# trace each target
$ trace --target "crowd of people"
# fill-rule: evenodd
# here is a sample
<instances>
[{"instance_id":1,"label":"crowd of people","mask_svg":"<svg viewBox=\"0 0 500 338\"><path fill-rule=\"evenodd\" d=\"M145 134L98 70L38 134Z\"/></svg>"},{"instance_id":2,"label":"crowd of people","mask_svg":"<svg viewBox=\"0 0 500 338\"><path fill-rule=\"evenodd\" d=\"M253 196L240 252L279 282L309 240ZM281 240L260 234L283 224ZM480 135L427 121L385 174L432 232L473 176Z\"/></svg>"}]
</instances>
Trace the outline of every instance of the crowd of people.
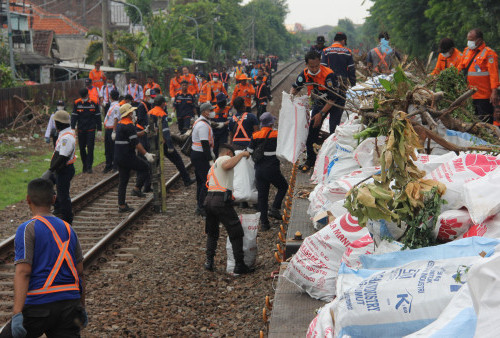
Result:
<instances>
[{"instance_id":1,"label":"crowd of people","mask_svg":"<svg viewBox=\"0 0 500 338\"><path fill-rule=\"evenodd\" d=\"M151 165L158 161L152 150L148 133L157 130L164 138L163 154L176 166L186 187L196 182L197 213L205 218L205 231L207 235L205 269L213 272L220 222L225 227L232 245L235 263L234 274L246 274L254 270L244 263L243 241L244 231L234 207L233 194L234 168L242 159L252 157L255 164L255 179L258 196L257 208L260 213L260 226L263 231L270 229L269 216L281 219L280 208L289 185L282 174L276 152L278 133L274 128L275 118L268 110L268 104L272 100L270 88L273 71L277 70L277 56L261 56L252 62L243 54L232 71L235 84L231 92L231 77L226 68L216 69L206 75L201 72L191 73L188 67L179 68L170 82L168 92L174 110L168 114L168 99L153 77L149 76L143 87L133 76L122 93L100 69L100 63L96 63L69 114L64 101L57 101L57 111L51 116L45 137L47 143L53 142L54 152L49 169L39 178L28 183L27 202L34 217L17 228L16 239L14 315L0 336L37 336L43 333L60 336L78 336L80 328L86 325L85 296L81 247L71 225L73 217L69 192L70 183L75 173L76 147L78 143L84 173L92 173L94 145L103 128L106 159L105 172L119 170L118 212L129 212L133 210L126 202L126 190L132 169L138 175L132 195L143 198L151 189ZM315 164L316 155L312 145L317 142L322 123L329 116L330 133L334 132L341 118L348 88L356 85L356 67L344 33L338 32L331 46L326 46L324 37L318 37L317 42L305 56L305 69L300 72L290 91L295 96L305 87L313 102L308 136L306 144L307 157L300 169L306 172ZM477 115L493 121L493 104L497 102L498 74L497 54L484 43L482 31L475 29L467 34L468 46L462 54L454 46L453 40L446 38L441 41L439 58L433 76L453 65L466 76L470 86L478 89L473 98ZM369 52L366 63L373 75L390 73L399 56L389 43L389 35L385 31L379 35L379 45ZM185 148L194 167L196 180L191 178L175 146L176 141ZM278 188L272 206L268 205L271 184ZM179 133L171 133L171 125L176 119Z\"/></svg>"}]
</instances>

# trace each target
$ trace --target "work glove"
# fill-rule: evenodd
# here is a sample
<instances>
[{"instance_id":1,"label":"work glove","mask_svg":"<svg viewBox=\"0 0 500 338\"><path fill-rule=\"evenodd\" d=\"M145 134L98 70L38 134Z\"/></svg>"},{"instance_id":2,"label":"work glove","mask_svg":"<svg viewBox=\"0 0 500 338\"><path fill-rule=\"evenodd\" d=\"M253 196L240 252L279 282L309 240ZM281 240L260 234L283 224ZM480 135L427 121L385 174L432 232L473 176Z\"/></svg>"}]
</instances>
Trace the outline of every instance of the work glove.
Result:
<instances>
[{"instance_id":1,"label":"work glove","mask_svg":"<svg viewBox=\"0 0 500 338\"><path fill-rule=\"evenodd\" d=\"M53 172L49 170L48 170L42 174L41 178L44 179L51 181L52 181L52 178Z\"/></svg>"},{"instance_id":2,"label":"work glove","mask_svg":"<svg viewBox=\"0 0 500 338\"><path fill-rule=\"evenodd\" d=\"M176 150L173 148L168 148L167 151L167 153L171 154Z\"/></svg>"},{"instance_id":3,"label":"work glove","mask_svg":"<svg viewBox=\"0 0 500 338\"><path fill-rule=\"evenodd\" d=\"M115 141L116 137L116 133L114 130L111 135L112 140Z\"/></svg>"},{"instance_id":4,"label":"work glove","mask_svg":"<svg viewBox=\"0 0 500 338\"><path fill-rule=\"evenodd\" d=\"M144 129L144 131L146 134L149 133L149 125L147 125Z\"/></svg>"},{"instance_id":5,"label":"work glove","mask_svg":"<svg viewBox=\"0 0 500 338\"><path fill-rule=\"evenodd\" d=\"M48 145L50 142L50 137L45 137L45 141Z\"/></svg>"},{"instance_id":6,"label":"work glove","mask_svg":"<svg viewBox=\"0 0 500 338\"><path fill-rule=\"evenodd\" d=\"M12 317L11 324L11 332L13 337L16 338L23 338L27 335L27 331L26 330L23 326L23 316L22 312L16 314Z\"/></svg>"},{"instance_id":7,"label":"work glove","mask_svg":"<svg viewBox=\"0 0 500 338\"><path fill-rule=\"evenodd\" d=\"M100 138L102 137L102 131L99 130L97 133L97 137Z\"/></svg>"},{"instance_id":8,"label":"work glove","mask_svg":"<svg viewBox=\"0 0 500 338\"><path fill-rule=\"evenodd\" d=\"M146 153L144 156L149 163L154 163L155 159L154 160L155 155L150 153Z\"/></svg>"},{"instance_id":9,"label":"work glove","mask_svg":"<svg viewBox=\"0 0 500 338\"><path fill-rule=\"evenodd\" d=\"M221 129L225 127L225 123L223 122L218 122L216 125L216 129Z\"/></svg>"}]
</instances>

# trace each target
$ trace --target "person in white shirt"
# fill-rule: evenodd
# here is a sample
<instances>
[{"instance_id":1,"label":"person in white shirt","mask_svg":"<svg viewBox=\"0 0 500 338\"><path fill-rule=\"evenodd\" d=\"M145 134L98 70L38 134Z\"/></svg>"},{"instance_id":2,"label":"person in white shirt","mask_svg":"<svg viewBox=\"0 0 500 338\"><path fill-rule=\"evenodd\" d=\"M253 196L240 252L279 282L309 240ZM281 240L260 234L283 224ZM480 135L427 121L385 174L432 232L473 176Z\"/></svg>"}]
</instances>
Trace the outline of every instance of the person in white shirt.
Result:
<instances>
[{"instance_id":1,"label":"person in white shirt","mask_svg":"<svg viewBox=\"0 0 500 338\"><path fill-rule=\"evenodd\" d=\"M131 95L133 99L133 104L131 104L135 107L137 107L139 103L143 100L143 87L138 84L137 83L137 78L133 75L130 79L130 83L127 85L126 90L126 94L130 94Z\"/></svg>"},{"instance_id":2,"label":"person in white shirt","mask_svg":"<svg viewBox=\"0 0 500 338\"><path fill-rule=\"evenodd\" d=\"M75 173L74 164L76 157L75 153L76 139L75 133L70 126L70 115L65 111L61 110L54 113L54 121L59 134L56 144L54 153L52 157L50 167L42 176L42 178L50 180L56 184L57 188L57 194L56 201L54 205L54 215L71 224L73 220L72 205L70 195L70 183Z\"/></svg>"},{"instance_id":3,"label":"person in white shirt","mask_svg":"<svg viewBox=\"0 0 500 338\"><path fill-rule=\"evenodd\" d=\"M65 109L65 105L64 101L60 100L59 99L56 103L56 111L51 114L47 127L45 134L45 141L48 145L50 142L51 137L53 139L52 140L54 148L58 137L58 133L56 128L54 119L53 119L55 112L60 111L58 110L63 110Z\"/></svg>"},{"instance_id":4,"label":"person in white shirt","mask_svg":"<svg viewBox=\"0 0 500 338\"><path fill-rule=\"evenodd\" d=\"M212 162L215 158L213 151L214 142L213 135L213 131L210 125L210 118L215 118L215 108L209 102L205 102L200 107L200 112L201 116L196 120L193 126L192 139L192 150L190 155L192 163L194 167L197 185L197 206L196 213L203 216L205 215L203 204L207 190L206 185L206 178Z\"/></svg>"},{"instance_id":5,"label":"person in white shirt","mask_svg":"<svg viewBox=\"0 0 500 338\"><path fill-rule=\"evenodd\" d=\"M251 155L247 151L243 151L235 156L235 151L233 147L224 143L219 149L220 155L210 169L207 178L208 191L204 203L206 215L206 224L205 229L207 236L206 256L205 269L212 271L214 270L214 258L216 251L219 234L219 224L222 223L226 230L231 243L235 262L234 274L246 274L254 271L254 269L247 266L244 261L243 240L244 232L239 218L234 208L232 192L233 188L234 168L240 161L243 157L247 158Z\"/></svg>"},{"instance_id":6,"label":"person in white shirt","mask_svg":"<svg viewBox=\"0 0 500 338\"><path fill-rule=\"evenodd\" d=\"M110 106L111 103L110 92L117 89L115 85L114 86L113 79L108 77L106 79L106 85L102 86L99 93L100 103L104 108L104 114L106 114Z\"/></svg>"},{"instance_id":7,"label":"person in white shirt","mask_svg":"<svg viewBox=\"0 0 500 338\"><path fill-rule=\"evenodd\" d=\"M105 154L106 162L105 167L102 173L107 173L114 169L117 170L116 164L114 164L114 149L116 133L116 128L117 124L120 119L120 105L118 100L119 98L119 94L117 90L112 90L109 95L111 101L104 120L105 135L104 136Z\"/></svg>"}]
</instances>

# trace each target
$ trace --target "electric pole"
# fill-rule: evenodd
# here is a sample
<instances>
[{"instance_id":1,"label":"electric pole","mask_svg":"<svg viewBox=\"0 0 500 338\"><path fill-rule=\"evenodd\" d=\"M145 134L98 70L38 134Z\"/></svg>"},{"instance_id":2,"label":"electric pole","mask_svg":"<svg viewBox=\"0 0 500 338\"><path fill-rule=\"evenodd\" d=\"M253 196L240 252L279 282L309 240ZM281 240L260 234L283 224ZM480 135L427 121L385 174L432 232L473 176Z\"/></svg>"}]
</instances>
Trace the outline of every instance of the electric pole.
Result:
<instances>
[{"instance_id":1,"label":"electric pole","mask_svg":"<svg viewBox=\"0 0 500 338\"><path fill-rule=\"evenodd\" d=\"M103 64L104 66L108 66L108 47L107 42L108 10L108 0L102 0L102 39L103 47L102 45L103 53Z\"/></svg>"},{"instance_id":2,"label":"electric pole","mask_svg":"<svg viewBox=\"0 0 500 338\"><path fill-rule=\"evenodd\" d=\"M7 14L8 26L8 41L9 47L10 61L10 65L12 72L14 78L16 78L16 73L15 66L13 49L12 28L12 20L10 14L10 0L7 0L6 3L7 8L6 10Z\"/></svg>"}]
</instances>

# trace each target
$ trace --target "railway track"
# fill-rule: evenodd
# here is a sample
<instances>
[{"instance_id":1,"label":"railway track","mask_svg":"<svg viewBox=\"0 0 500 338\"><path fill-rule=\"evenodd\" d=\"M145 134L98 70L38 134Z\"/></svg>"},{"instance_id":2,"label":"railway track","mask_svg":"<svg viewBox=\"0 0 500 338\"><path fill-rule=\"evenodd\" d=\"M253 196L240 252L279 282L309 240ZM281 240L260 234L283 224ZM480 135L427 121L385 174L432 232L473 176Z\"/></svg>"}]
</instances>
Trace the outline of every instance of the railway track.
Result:
<instances>
[{"instance_id":1,"label":"railway track","mask_svg":"<svg viewBox=\"0 0 500 338\"><path fill-rule=\"evenodd\" d=\"M118 172L99 182L87 190L74 197L72 201L75 216L72 226L78 235L84 254L84 269L95 268L94 263L100 264L97 259L110 244L133 224L146 210L150 210L153 199L152 192L144 198L131 197L130 193L133 186L133 179L129 184L127 195L128 202L135 210L131 214L118 214L117 206ZM10 319L13 302L13 287L14 267L12 263L14 259L14 235L0 242L0 327ZM270 92L275 91L288 77L296 69L300 62L291 62L283 66L273 74L273 84ZM175 167L170 163L165 166L166 177L170 177L166 183L167 190L173 187L180 177ZM191 163L186 163L187 170L191 167ZM114 249L120 248L117 244ZM184 157L185 164L187 159Z\"/></svg>"}]
</instances>

